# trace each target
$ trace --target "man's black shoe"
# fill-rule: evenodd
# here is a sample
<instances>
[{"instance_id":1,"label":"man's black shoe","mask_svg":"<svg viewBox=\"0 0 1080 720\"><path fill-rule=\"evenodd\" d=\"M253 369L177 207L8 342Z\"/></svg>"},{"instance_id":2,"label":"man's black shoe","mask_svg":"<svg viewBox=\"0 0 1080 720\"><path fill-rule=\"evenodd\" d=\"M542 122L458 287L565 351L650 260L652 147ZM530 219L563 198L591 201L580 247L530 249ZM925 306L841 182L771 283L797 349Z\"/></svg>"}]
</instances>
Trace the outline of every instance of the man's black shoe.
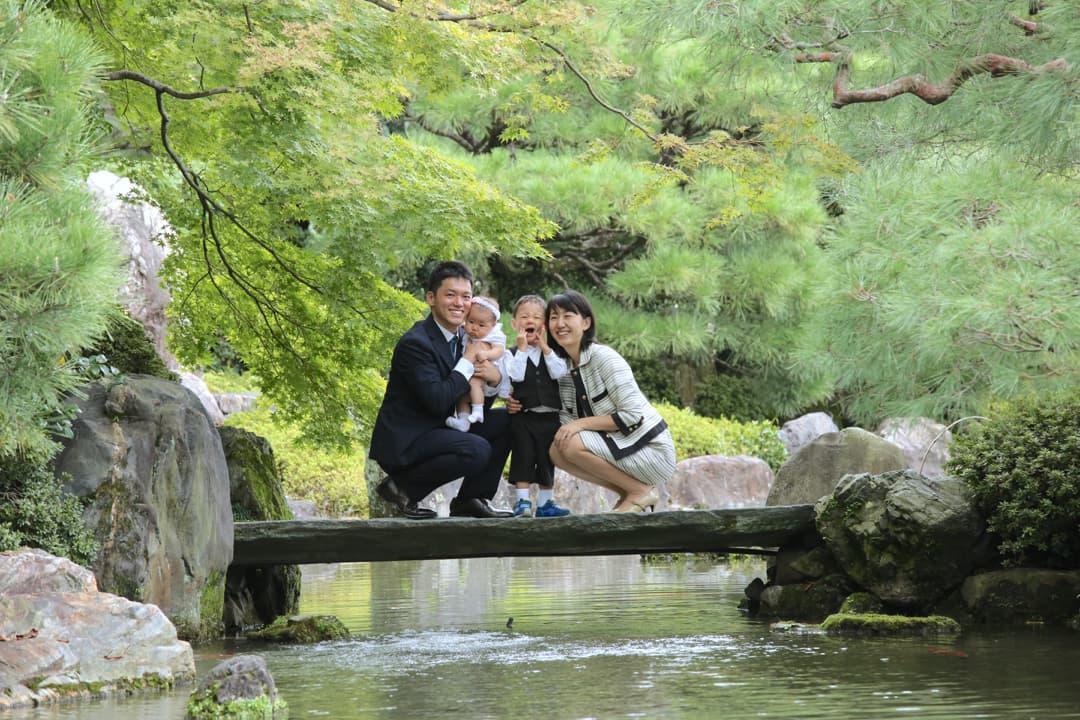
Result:
<instances>
[{"instance_id":1,"label":"man's black shoe","mask_svg":"<svg viewBox=\"0 0 1080 720\"><path fill-rule=\"evenodd\" d=\"M491 505L490 500L478 498L459 499L455 497L450 504L450 517L486 518L504 518L515 517L512 510L497 508Z\"/></svg>"},{"instance_id":2,"label":"man's black shoe","mask_svg":"<svg viewBox=\"0 0 1080 720\"><path fill-rule=\"evenodd\" d=\"M394 482L392 478L388 477L376 487L376 492L383 500L397 508L402 515L409 519L429 519L437 516L436 512L427 508L420 507L417 502L410 499Z\"/></svg>"}]
</instances>

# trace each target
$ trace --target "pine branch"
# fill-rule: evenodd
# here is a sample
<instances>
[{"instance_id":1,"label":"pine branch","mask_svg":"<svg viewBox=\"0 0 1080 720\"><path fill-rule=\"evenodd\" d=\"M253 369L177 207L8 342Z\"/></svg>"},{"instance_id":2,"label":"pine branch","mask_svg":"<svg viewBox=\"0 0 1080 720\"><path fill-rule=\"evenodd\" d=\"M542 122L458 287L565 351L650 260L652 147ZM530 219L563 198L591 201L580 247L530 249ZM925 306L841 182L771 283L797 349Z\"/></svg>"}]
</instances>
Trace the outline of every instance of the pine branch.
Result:
<instances>
[{"instance_id":1,"label":"pine branch","mask_svg":"<svg viewBox=\"0 0 1080 720\"><path fill-rule=\"evenodd\" d=\"M1028 36L1035 35L1042 28L1040 23L1023 19L1014 15L1010 15L1009 18L1010 23L1024 30L1024 34Z\"/></svg>"},{"instance_id":2,"label":"pine branch","mask_svg":"<svg viewBox=\"0 0 1080 720\"><path fill-rule=\"evenodd\" d=\"M859 90L848 90L850 72L850 57L845 57L839 64L833 86L834 101L831 106L838 109L850 104L886 101L904 94L912 94L929 104L936 105L945 102L968 80L979 74L988 74L994 78L1019 75L1038 75L1051 72L1064 72L1070 67L1063 57L1034 67L1023 60L995 54L984 54L962 63L944 82L935 85L929 82L921 75L904 76L879 87Z\"/></svg>"},{"instance_id":3,"label":"pine branch","mask_svg":"<svg viewBox=\"0 0 1080 720\"><path fill-rule=\"evenodd\" d=\"M467 137L465 133L458 133L451 130L442 130L429 124L422 115L414 115L406 110L405 117L413 121L426 131L435 135L449 139L470 153L475 154L479 154L478 145L471 138Z\"/></svg>"}]
</instances>

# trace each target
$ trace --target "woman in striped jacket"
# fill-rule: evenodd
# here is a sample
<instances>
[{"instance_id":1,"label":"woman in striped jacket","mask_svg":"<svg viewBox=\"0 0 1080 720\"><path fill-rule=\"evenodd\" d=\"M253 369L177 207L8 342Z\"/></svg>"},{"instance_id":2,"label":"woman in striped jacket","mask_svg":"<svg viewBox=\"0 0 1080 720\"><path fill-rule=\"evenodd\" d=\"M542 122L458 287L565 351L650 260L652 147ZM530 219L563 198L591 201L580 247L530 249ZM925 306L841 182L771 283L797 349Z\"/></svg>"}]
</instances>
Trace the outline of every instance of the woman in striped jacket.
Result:
<instances>
[{"instance_id":1,"label":"woman in striped jacket","mask_svg":"<svg viewBox=\"0 0 1080 720\"><path fill-rule=\"evenodd\" d=\"M591 305L580 292L568 290L551 298L546 308L547 331L553 350L568 362L571 371L560 379L561 423L550 452L554 464L575 476L617 492L619 500L612 510L619 512L653 510L659 499L658 486L672 476L675 466L674 444L666 423L640 390L625 359L611 348L596 342L596 321Z\"/></svg>"}]
</instances>

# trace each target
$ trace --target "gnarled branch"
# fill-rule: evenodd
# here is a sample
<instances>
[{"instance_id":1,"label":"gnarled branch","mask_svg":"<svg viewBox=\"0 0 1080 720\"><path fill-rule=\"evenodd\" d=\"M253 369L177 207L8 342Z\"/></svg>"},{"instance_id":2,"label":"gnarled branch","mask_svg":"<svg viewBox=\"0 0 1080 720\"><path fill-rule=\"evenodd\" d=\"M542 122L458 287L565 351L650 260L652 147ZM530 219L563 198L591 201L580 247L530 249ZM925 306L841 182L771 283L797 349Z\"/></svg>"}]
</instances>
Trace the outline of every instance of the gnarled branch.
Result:
<instances>
[{"instance_id":1,"label":"gnarled branch","mask_svg":"<svg viewBox=\"0 0 1080 720\"><path fill-rule=\"evenodd\" d=\"M944 81L938 84L929 83L922 75L905 76L878 87L859 90L848 90L850 72L850 57L845 57L839 64L833 86L834 101L831 106L838 109L850 104L872 102L882 102L904 94L912 94L929 104L936 105L946 101L966 81L979 74L988 74L994 78L1019 75L1037 75L1050 72L1061 72L1069 68L1066 59L1060 58L1035 67L1022 60L995 54L984 54L964 62Z\"/></svg>"},{"instance_id":2,"label":"gnarled branch","mask_svg":"<svg viewBox=\"0 0 1080 720\"><path fill-rule=\"evenodd\" d=\"M315 281L304 276L278 253L269 241L260 237L247 227L236 214L219 203L212 195L204 180L186 164L172 145L169 133L170 117L164 105L164 99L166 95L185 100L198 99L221 94L245 92L242 88L222 87L193 92L182 92L140 73L126 69L108 73L104 79L113 81L130 80L138 82L154 89L157 109L160 118L159 133L161 144L167 154L180 173L186 185L194 191L203 213L204 237L209 234L220 254L224 251L214 224L214 216L221 216L234 226L239 232L266 252L281 269L299 284L320 295L326 295L326 291ZM262 314L264 301L276 316L286 317L274 307L272 300L255 291L256 287L229 267L229 276L254 302ZM360 316L365 316L365 312L354 306L350 302L342 300L344 305ZM267 321L267 326L273 333L273 324ZM290 320L295 326L301 324Z\"/></svg>"}]
</instances>

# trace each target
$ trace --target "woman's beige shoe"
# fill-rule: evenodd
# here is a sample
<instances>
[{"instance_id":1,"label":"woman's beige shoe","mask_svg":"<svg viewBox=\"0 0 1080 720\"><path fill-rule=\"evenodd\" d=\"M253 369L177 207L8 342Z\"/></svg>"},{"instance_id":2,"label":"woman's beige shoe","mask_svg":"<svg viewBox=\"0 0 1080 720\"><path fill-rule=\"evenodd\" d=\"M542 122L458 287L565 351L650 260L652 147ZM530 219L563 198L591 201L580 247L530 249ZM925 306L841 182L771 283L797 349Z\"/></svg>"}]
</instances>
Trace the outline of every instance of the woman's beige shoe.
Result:
<instances>
[{"instance_id":1,"label":"woman's beige shoe","mask_svg":"<svg viewBox=\"0 0 1080 720\"><path fill-rule=\"evenodd\" d=\"M621 508L617 506L610 511L618 513L627 512L644 512L647 510L654 511L656 505L659 501L659 495L656 489L652 489L647 494L636 500L630 500L628 506Z\"/></svg>"}]
</instances>

